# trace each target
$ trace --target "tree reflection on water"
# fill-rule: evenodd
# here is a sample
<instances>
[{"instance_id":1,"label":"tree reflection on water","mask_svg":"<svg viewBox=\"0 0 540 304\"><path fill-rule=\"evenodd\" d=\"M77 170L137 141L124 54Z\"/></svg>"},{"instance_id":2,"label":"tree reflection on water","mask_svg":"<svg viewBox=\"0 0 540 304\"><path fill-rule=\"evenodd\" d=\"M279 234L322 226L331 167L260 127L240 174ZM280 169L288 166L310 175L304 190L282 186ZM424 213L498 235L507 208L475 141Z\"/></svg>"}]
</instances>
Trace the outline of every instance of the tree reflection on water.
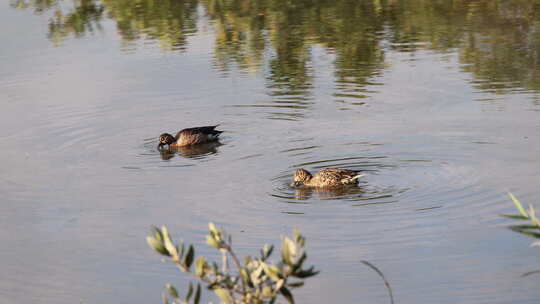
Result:
<instances>
[{"instance_id":1,"label":"tree reflection on water","mask_svg":"<svg viewBox=\"0 0 540 304\"><path fill-rule=\"evenodd\" d=\"M463 70L474 75L473 84L479 89L494 93L508 93L515 89L540 91L540 0L477 0L437 1L415 0L406 1L384 0L356 1L305 0L301 1L267 0L183 0L74 0L68 3L55 0L11 0L12 8L33 10L37 14L50 13L48 38L57 44L69 37L81 37L102 29L101 23L106 19L114 21L124 44L131 44L139 40L156 41L164 51L182 51L188 47L188 37L197 32L197 19L209 20L215 32L215 44L214 55L218 69L226 71L233 67L246 70L256 70L267 64L269 87L278 96L302 96L307 99L314 83L313 48L318 46L335 57L334 63L336 84L341 94L361 98L366 96L361 88L369 84L384 69L385 53L390 51L413 52L426 49L442 53L457 53Z\"/></svg>"}]
</instances>

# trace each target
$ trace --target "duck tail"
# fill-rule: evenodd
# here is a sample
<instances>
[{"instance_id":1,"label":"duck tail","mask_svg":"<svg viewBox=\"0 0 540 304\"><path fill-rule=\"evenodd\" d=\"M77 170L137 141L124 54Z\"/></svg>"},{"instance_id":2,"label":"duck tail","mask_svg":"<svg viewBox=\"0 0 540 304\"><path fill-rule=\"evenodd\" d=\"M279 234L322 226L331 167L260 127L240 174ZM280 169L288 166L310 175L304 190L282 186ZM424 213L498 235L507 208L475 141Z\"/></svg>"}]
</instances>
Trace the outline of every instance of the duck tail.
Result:
<instances>
[{"instance_id":1,"label":"duck tail","mask_svg":"<svg viewBox=\"0 0 540 304\"><path fill-rule=\"evenodd\" d=\"M353 184L357 183L359 178L365 175L362 174L358 174L356 175L342 179L342 184Z\"/></svg>"},{"instance_id":2,"label":"duck tail","mask_svg":"<svg viewBox=\"0 0 540 304\"><path fill-rule=\"evenodd\" d=\"M355 181L359 179L361 177L365 175L363 174L358 174L350 178L351 181Z\"/></svg>"}]
</instances>

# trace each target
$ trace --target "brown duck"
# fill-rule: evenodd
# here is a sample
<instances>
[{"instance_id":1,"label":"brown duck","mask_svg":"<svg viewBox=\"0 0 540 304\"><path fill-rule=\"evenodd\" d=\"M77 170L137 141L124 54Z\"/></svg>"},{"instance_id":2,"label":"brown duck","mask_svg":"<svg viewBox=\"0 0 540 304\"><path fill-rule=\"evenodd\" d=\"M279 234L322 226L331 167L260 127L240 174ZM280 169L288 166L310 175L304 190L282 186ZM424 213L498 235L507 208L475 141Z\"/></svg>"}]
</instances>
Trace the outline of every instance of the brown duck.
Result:
<instances>
[{"instance_id":1,"label":"brown duck","mask_svg":"<svg viewBox=\"0 0 540 304\"><path fill-rule=\"evenodd\" d=\"M291 186L296 187L304 185L304 186L315 187L334 187L346 185L352 185L358 183L358 178L364 175L363 174L359 174L358 171L344 169L332 168L327 168L320 171L313 176L310 172L302 168L296 171L293 177L293 182Z\"/></svg>"},{"instance_id":2,"label":"brown duck","mask_svg":"<svg viewBox=\"0 0 540 304\"><path fill-rule=\"evenodd\" d=\"M183 147L212 142L217 140L219 136L223 131L215 130L216 126L208 126L189 128L184 129L180 131L174 136L167 133L160 134L158 148L159 149L166 145L170 147Z\"/></svg>"}]
</instances>

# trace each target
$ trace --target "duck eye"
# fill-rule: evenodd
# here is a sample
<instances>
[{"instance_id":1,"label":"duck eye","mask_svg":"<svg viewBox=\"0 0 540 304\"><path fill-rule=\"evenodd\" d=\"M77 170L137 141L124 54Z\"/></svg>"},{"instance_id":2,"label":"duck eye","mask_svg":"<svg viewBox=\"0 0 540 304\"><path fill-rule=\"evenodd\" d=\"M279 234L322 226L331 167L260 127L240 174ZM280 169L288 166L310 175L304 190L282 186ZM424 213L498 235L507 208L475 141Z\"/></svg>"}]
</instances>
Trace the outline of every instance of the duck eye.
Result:
<instances>
[{"instance_id":1,"label":"duck eye","mask_svg":"<svg viewBox=\"0 0 540 304\"><path fill-rule=\"evenodd\" d=\"M160 142L164 142L165 140L166 139L162 136L161 138L160 136Z\"/></svg>"}]
</instances>

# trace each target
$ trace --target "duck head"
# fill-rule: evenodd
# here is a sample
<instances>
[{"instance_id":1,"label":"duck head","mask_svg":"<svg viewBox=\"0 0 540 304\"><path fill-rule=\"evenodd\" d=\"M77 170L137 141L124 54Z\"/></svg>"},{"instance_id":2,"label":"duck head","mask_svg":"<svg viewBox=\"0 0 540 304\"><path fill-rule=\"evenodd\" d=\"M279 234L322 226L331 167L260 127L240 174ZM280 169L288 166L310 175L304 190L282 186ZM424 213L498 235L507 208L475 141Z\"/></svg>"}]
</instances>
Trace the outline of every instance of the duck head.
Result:
<instances>
[{"instance_id":1,"label":"duck head","mask_svg":"<svg viewBox=\"0 0 540 304\"><path fill-rule=\"evenodd\" d=\"M170 134L166 133L164 133L160 135L159 139L158 150L162 148L165 145L169 146L175 142L175 137Z\"/></svg>"},{"instance_id":2,"label":"duck head","mask_svg":"<svg viewBox=\"0 0 540 304\"><path fill-rule=\"evenodd\" d=\"M302 168L300 168L295 172L293 177L293 181L291 184L292 187L298 187L304 185L305 182L309 181L312 177L311 173L308 171Z\"/></svg>"}]
</instances>

